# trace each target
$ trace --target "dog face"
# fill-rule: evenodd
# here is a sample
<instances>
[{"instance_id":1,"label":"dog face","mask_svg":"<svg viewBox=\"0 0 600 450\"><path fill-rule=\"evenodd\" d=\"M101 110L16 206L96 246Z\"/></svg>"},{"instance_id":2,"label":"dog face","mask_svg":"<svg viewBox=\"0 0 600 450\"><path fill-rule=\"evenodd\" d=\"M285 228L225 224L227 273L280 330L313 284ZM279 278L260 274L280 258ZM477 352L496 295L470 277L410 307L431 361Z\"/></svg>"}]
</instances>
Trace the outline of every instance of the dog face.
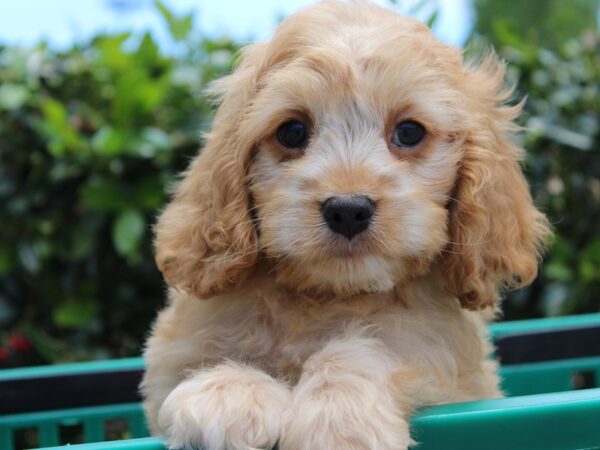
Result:
<instances>
[{"instance_id":1,"label":"dog face","mask_svg":"<svg viewBox=\"0 0 600 450\"><path fill-rule=\"evenodd\" d=\"M315 41L310 49L300 52L283 67L270 74L265 86L256 96L254 114L248 117L257 131L264 127L249 174L250 185L261 233L261 243L268 256L277 260L277 278L288 285L320 291L332 291L338 295L360 291L388 290L405 277L416 276L429 266L447 242L447 204L456 176L462 148L456 141L460 97L440 72L431 67L420 51L386 51L386 46L400 45L396 41L365 44L361 38L357 46L354 38L324 46ZM403 33L406 39L419 40Z\"/></svg>"},{"instance_id":2,"label":"dog face","mask_svg":"<svg viewBox=\"0 0 600 450\"><path fill-rule=\"evenodd\" d=\"M446 287L469 309L492 305L501 286L528 283L535 277L537 253L548 231L544 217L534 207L518 162L523 152L505 137L519 108L502 106L510 93L502 88L503 68L492 56L476 67L462 64L459 51L438 42L424 25L367 3L322 2L285 20L270 43L249 46L236 72L216 84L214 90L223 98L205 149L188 171L168 209L162 215L157 228L157 262L169 282L203 298L239 285L259 259L267 264L279 284L318 295L341 295L388 291L407 280L437 269Z\"/></svg>"}]
</instances>

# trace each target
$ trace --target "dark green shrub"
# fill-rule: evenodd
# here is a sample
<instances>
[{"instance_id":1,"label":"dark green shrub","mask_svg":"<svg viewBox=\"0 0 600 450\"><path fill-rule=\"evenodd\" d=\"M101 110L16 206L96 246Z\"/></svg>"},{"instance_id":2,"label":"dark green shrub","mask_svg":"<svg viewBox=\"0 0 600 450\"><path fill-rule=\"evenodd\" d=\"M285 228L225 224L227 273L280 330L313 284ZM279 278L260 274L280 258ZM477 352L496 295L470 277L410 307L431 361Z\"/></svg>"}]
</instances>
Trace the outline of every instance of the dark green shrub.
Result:
<instances>
[{"instance_id":1,"label":"dark green shrub","mask_svg":"<svg viewBox=\"0 0 600 450\"><path fill-rule=\"evenodd\" d=\"M518 81L518 98L527 97L522 123L525 127L524 145L528 150L528 177L536 200L549 217L555 229L556 237L537 281L531 289L512 295L506 309L509 317L522 316L559 315L600 310L600 172L600 35L594 31L587 31L578 39L569 40L554 51L537 47L514 35L510 36L510 46L502 46L499 50L509 64L512 77Z\"/></svg>"},{"instance_id":2,"label":"dark green shrub","mask_svg":"<svg viewBox=\"0 0 600 450\"><path fill-rule=\"evenodd\" d=\"M153 261L150 230L157 212L165 202L167 186L194 155L200 143L200 131L210 120L210 109L201 93L207 82L228 71L238 46L227 40L210 40L191 33L191 16L178 18L161 8L174 40L172 54L163 53L151 36L103 35L63 53L54 51L42 45L34 49L0 48L0 327L9 331L0 336L0 343L8 341L8 335L21 330L32 340L42 360L68 360L139 354L141 341L157 309L163 303L164 285Z\"/></svg>"},{"instance_id":3,"label":"dark green shrub","mask_svg":"<svg viewBox=\"0 0 600 450\"><path fill-rule=\"evenodd\" d=\"M600 4L595 0L533 0L525 2L509 2L502 0L472 0L475 14L473 42L488 47L490 42L509 65L509 73L518 86L516 98L528 97L521 122L525 128L523 143L528 150L527 173L536 201L548 215L556 231L556 239L547 256L539 278L531 288L511 294L504 306L507 318L568 314L600 310L600 35L599 24Z\"/></svg>"}]
</instances>

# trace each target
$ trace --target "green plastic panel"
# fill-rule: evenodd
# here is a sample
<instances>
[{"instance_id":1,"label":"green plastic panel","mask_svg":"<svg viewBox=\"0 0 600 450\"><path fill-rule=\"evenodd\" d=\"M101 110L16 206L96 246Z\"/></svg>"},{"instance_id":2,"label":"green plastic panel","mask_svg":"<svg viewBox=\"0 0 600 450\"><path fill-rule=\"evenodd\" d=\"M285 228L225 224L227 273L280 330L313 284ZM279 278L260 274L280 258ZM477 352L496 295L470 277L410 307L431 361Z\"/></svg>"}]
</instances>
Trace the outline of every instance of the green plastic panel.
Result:
<instances>
[{"instance_id":1,"label":"green plastic panel","mask_svg":"<svg viewBox=\"0 0 600 450\"><path fill-rule=\"evenodd\" d=\"M420 444L415 450L502 449L600 449L600 389L573 390L575 377L585 373L588 379L600 380L600 356L594 357L504 366L500 369L503 390L510 398L497 400L448 405L429 408L416 415L412 422L415 438ZM0 416L0 450L14 450L14 430L33 428L37 430L39 445L43 447L60 445L60 427L78 424L82 427L84 441L93 443L52 448L64 450L164 450L162 440L148 437L142 410L138 403L122 404ZM5 370L0 371L0 380L56 375L110 372L143 368L143 360L139 358L124 359ZM600 313L577 316L499 323L489 326L492 336L539 332L600 324ZM114 419L127 419L129 440L98 443L105 438L105 423Z\"/></svg>"},{"instance_id":2,"label":"green plastic panel","mask_svg":"<svg viewBox=\"0 0 600 450\"><path fill-rule=\"evenodd\" d=\"M139 439L134 439L108 442L63 446L44 448L44 450L166 450L162 440L157 438L141 438Z\"/></svg>"},{"instance_id":3,"label":"green plastic panel","mask_svg":"<svg viewBox=\"0 0 600 450\"><path fill-rule=\"evenodd\" d=\"M600 356L593 357L533 363L505 366L500 369L502 388L506 395L513 396L569 391L575 388L575 377L587 373L594 374L591 378L596 380L596 384L600 382Z\"/></svg>"},{"instance_id":4,"label":"green plastic panel","mask_svg":"<svg viewBox=\"0 0 600 450\"><path fill-rule=\"evenodd\" d=\"M148 435L142 408L139 403L122 404L39 412L0 416L0 450L11 450L15 447L13 431L20 429L37 428L39 445L43 447L60 445L60 426L82 424L83 437L86 442L96 442L105 440L105 425L107 421L119 419L127 420L129 435L132 438L146 437Z\"/></svg>"},{"instance_id":5,"label":"green plastic panel","mask_svg":"<svg viewBox=\"0 0 600 450\"><path fill-rule=\"evenodd\" d=\"M587 327L589 326L600 325L600 313L588 314L569 316L527 320L500 322L491 324L489 327L491 334L494 338L505 335L524 333L530 333L539 332L569 328Z\"/></svg>"},{"instance_id":6,"label":"green plastic panel","mask_svg":"<svg viewBox=\"0 0 600 450\"><path fill-rule=\"evenodd\" d=\"M47 376L72 375L88 373L113 372L123 370L140 369L144 367L143 358L129 358L73 363L21 368L9 369L0 370L0 381L9 379L22 378L31 378Z\"/></svg>"},{"instance_id":7,"label":"green plastic panel","mask_svg":"<svg viewBox=\"0 0 600 450\"><path fill-rule=\"evenodd\" d=\"M428 408L415 416L412 421L413 438L417 441L416 450L567 450L600 448L600 389L589 389L575 392L524 396L495 400L446 405ZM98 444L73 445L68 447L53 447L47 450L164 450L162 440L154 438L149 438Z\"/></svg>"},{"instance_id":8,"label":"green plastic panel","mask_svg":"<svg viewBox=\"0 0 600 450\"><path fill-rule=\"evenodd\" d=\"M413 419L412 423L415 440L421 444L414 450L451 450L563 450L600 448L600 389L589 389L573 392L522 396L495 400L438 406L430 408Z\"/></svg>"}]
</instances>

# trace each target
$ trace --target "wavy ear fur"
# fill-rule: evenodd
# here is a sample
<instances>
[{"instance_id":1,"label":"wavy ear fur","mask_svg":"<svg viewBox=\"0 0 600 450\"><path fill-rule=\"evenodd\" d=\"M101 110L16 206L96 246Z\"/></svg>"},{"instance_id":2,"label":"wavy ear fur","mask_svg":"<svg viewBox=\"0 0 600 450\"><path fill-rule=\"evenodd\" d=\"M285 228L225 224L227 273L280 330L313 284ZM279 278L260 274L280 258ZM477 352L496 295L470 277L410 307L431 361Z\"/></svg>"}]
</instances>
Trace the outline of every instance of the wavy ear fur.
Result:
<instances>
[{"instance_id":1,"label":"wavy ear fur","mask_svg":"<svg viewBox=\"0 0 600 450\"><path fill-rule=\"evenodd\" d=\"M492 54L479 67L468 69L465 78L475 109L479 111L464 138L464 152L450 210L449 236L450 244L442 263L442 268L447 289L458 297L462 305L469 309L481 309L494 305L503 287L510 288L520 287L531 283L537 274L537 264L542 248L551 234L545 216L535 208L520 163L524 155L523 150L510 141L506 134L517 129L512 120L520 113L521 105L510 107L503 106L512 93L503 89L504 67Z\"/></svg>"},{"instance_id":2,"label":"wavy ear fur","mask_svg":"<svg viewBox=\"0 0 600 450\"><path fill-rule=\"evenodd\" d=\"M262 51L258 44L247 48L239 67L233 74L218 81L213 87L212 92L221 97L221 104L214 119L212 131L208 134L206 146L186 171L171 201L162 213L156 226L155 251L157 264L169 284L201 298L206 298L228 290L248 276L257 259L257 238L250 214L249 195L246 180L247 169L252 156L252 144L239 137L239 125L244 110L254 90Z\"/></svg>"}]
</instances>

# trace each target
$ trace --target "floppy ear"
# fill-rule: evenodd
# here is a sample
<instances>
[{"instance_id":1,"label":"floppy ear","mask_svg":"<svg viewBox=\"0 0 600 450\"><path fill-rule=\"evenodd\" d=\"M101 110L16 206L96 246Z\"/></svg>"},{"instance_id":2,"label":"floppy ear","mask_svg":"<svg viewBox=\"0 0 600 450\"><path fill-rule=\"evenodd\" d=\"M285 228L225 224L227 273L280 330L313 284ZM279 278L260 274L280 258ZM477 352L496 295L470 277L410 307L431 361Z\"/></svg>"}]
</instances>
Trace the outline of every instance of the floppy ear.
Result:
<instances>
[{"instance_id":1,"label":"floppy ear","mask_svg":"<svg viewBox=\"0 0 600 450\"><path fill-rule=\"evenodd\" d=\"M239 125L244 111L255 88L261 50L257 45L247 49L238 68L233 74L218 81L211 90L222 98L221 104L215 116L211 132L207 136L206 146L186 171L171 201L162 213L156 226L155 251L157 264L169 284L201 298L206 298L228 290L247 277L257 259L257 235L252 223L246 179L247 170L252 154L253 143L245 141L239 134Z\"/></svg>"},{"instance_id":2,"label":"floppy ear","mask_svg":"<svg viewBox=\"0 0 600 450\"><path fill-rule=\"evenodd\" d=\"M490 56L477 68L468 70L465 79L468 83L476 113L464 139L464 153L461 163L453 197L450 205L449 246L442 262L442 269L447 289L458 297L463 307L470 309L480 309L494 305L502 289L521 287L532 282L537 273L537 264L542 248L551 234L545 216L535 208L520 163L524 155L523 150L510 141L506 134L517 129L512 120L520 113L521 105L510 107L502 106L512 92L503 89L504 67L494 56Z\"/></svg>"}]
</instances>

